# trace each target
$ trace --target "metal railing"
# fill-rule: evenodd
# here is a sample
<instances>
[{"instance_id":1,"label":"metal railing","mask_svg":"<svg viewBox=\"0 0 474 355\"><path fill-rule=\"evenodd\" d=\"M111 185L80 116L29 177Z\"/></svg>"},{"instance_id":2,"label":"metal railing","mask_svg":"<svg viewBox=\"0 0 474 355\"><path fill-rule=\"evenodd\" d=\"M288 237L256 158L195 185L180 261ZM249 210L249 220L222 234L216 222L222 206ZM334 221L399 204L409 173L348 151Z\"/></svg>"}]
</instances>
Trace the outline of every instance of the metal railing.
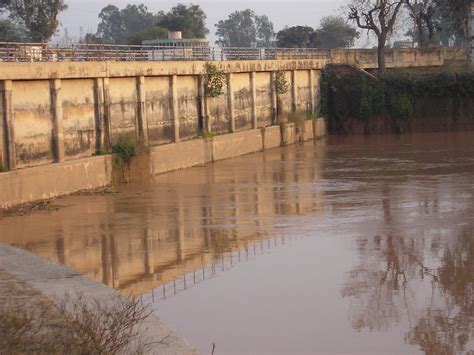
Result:
<instances>
[{"instance_id":1,"label":"metal railing","mask_svg":"<svg viewBox=\"0 0 474 355\"><path fill-rule=\"evenodd\" d=\"M0 61L5 62L53 62L76 61L187 61L195 60L200 61L258 60L299 59L328 59L331 51L324 49L286 48L247 48L195 46L191 47L181 46L159 46L143 45L139 46L129 45L94 44L56 45L44 45L36 43L22 43L0 42Z\"/></svg>"}]
</instances>

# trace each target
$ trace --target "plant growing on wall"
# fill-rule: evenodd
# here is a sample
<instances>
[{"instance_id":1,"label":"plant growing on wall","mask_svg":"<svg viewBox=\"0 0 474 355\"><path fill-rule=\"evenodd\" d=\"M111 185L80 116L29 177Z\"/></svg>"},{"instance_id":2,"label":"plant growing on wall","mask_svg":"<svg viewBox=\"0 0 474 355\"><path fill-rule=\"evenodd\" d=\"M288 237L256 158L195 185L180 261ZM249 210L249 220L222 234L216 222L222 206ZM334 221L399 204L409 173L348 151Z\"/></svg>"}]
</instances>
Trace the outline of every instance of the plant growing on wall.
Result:
<instances>
[{"instance_id":1,"label":"plant growing on wall","mask_svg":"<svg viewBox=\"0 0 474 355\"><path fill-rule=\"evenodd\" d=\"M204 66L204 72L203 77L205 81L205 92L207 97L218 97L225 93L223 89L225 85L225 76L223 71L218 69L214 64L210 63L206 63Z\"/></svg>"},{"instance_id":2,"label":"plant growing on wall","mask_svg":"<svg viewBox=\"0 0 474 355\"><path fill-rule=\"evenodd\" d=\"M289 88L289 82L286 78L284 71L278 71L275 73L275 77L273 83L275 90L277 94L278 95L287 93Z\"/></svg>"},{"instance_id":3,"label":"plant growing on wall","mask_svg":"<svg viewBox=\"0 0 474 355\"><path fill-rule=\"evenodd\" d=\"M120 142L112 146L112 153L116 155L114 159L117 165L121 166L123 163L128 161L132 158L137 155L137 149L134 145L122 142Z\"/></svg>"}]
</instances>

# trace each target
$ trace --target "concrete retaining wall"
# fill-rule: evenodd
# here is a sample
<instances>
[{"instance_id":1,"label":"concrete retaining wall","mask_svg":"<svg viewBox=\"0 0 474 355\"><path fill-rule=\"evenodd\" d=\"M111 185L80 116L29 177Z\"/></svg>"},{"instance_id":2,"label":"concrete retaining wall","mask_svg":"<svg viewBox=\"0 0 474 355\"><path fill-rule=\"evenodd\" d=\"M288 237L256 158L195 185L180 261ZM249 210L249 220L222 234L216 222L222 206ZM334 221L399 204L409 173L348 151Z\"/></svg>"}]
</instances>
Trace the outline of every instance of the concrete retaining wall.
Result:
<instances>
[{"instance_id":1,"label":"concrete retaining wall","mask_svg":"<svg viewBox=\"0 0 474 355\"><path fill-rule=\"evenodd\" d=\"M191 139L203 133L212 132L221 134L266 127L277 123L276 111L285 120L291 112L307 116L319 113L319 79L321 69L330 63L349 63L372 69L376 64L374 50L333 50L328 58L322 59L255 61L236 61L212 62L227 77L223 95L214 99L206 96L202 76L205 72L204 62L118 62L0 63L0 110L2 117L0 128L0 164L12 170L87 157L96 150L109 151L112 144L123 141L153 146L161 144ZM448 52L442 49L401 49L387 52L387 67L422 66L443 65ZM274 78L277 71L285 73L289 90L277 98L274 86Z\"/></svg>"},{"instance_id":2,"label":"concrete retaining wall","mask_svg":"<svg viewBox=\"0 0 474 355\"><path fill-rule=\"evenodd\" d=\"M86 189L94 189L112 184L112 156L101 156L75 160L76 161L41 166L4 173L0 173L0 208L5 208L13 205L51 198L69 194Z\"/></svg>"},{"instance_id":3,"label":"concrete retaining wall","mask_svg":"<svg viewBox=\"0 0 474 355\"><path fill-rule=\"evenodd\" d=\"M136 158L125 172L125 180L135 179L139 176L155 175L171 171L247 154L281 146L296 143L297 139L295 124L289 123L283 127L275 126L227 134L205 139L196 139L150 148L149 156ZM69 194L82 190L99 188L109 185L113 182L114 174L112 157L109 155L79 159L69 162L58 163L17 170L0 174L0 208L7 208L14 205L52 198ZM306 131L315 130L317 139L325 136L325 124L323 118L311 121L305 121ZM309 140L312 134L304 136Z\"/></svg>"},{"instance_id":4,"label":"concrete retaining wall","mask_svg":"<svg viewBox=\"0 0 474 355\"><path fill-rule=\"evenodd\" d=\"M215 161L243 155L263 150L263 142L261 132L260 130L250 130L232 134L219 136L212 138L212 142L213 160Z\"/></svg>"}]
</instances>

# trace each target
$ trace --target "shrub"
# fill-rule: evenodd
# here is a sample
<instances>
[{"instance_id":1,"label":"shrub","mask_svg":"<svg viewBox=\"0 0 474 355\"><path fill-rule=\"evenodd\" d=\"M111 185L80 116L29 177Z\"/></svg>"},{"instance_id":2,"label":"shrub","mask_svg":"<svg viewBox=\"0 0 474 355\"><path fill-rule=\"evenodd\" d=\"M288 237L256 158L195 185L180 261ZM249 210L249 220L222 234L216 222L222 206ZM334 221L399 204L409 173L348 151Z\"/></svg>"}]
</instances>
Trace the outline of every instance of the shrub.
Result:
<instances>
[{"instance_id":1,"label":"shrub","mask_svg":"<svg viewBox=\"0 0 474 355\"><path fill-rule=\"evenodd\" d=\"M116 163L121 164L128 161L132 158L137 155L137 149L135 145L128 143L122 142L120 142L112 146L112 153L115 154L115 159Z\"/></svg>"}]
</instances>

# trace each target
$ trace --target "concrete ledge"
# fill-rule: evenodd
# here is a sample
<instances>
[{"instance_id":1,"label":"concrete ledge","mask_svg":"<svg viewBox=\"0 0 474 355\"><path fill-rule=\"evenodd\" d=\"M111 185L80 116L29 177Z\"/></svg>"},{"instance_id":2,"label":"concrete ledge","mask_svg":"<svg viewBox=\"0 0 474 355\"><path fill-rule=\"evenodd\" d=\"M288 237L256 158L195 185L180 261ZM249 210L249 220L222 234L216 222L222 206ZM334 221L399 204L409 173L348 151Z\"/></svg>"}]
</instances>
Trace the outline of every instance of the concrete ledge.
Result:
<instances>
[{"instance_id":1,"label":"concrete ledge","mask_svg":"<svg viewBox=\"0 0 474 355\"><path fill-rule=\"evenodd\" d=\"M84 301L89 302L99 301L104 304L108 304L120 294L116 291L94 281L64 266L56 264L24 250L9 246L0 244L0 269L20 280L52 300L62 299L66 294L71 298L81 296ZM196 352L186 340L178 335L162 321L157 317L152 315L145 320L139 330L144 337L153 343L147 353L158 354L195 354Z\"/></svg>"},{"instance_id":2,"label":"concrete ledge","mask_svg":"<svg viewBox=\"0 0 474 355\"><path fill-rule=\"evenodd\" d=\"M297 141L296 127L294 123L288 123L281 127L282 143L282 145L286 145L295 144Z\"/></svg>"},{"instance_id":3,"label":"concrete ledge","mask_svg":"<svg viewBox=\"0 0 474 355\"><path fill-rule=\"evenodd\" d=\"M157 147L151 148L150 153L150 171L152 175L158 174L193 166L207 163L212 161L212 145L210 140L204 139L196 139L192 140L169 144Z\"/></svg>"},{"instance_id":4,"label":"concrete ledge","mask_svg":"<svg viewBox=\"0 0 474 355\"><path fill-rule=\"evenodd\" d=\"M247 154L263 150L261 130L254 129L256 130L251 130L228 134L211 138L212 142L213 160L215 161Z\"/></svg>"},{"instance_id":5,"label":"concrete ledge","mask_svg":"<svg viewBox=\"0 0 474 355\"><path fill-rule=\"evenodd\" d=\"M307 141L315 139L314 138L314 129L313 120L305 120L304 123L303 137L303 141Z\"/></svg>"},{"instance_id":6,"label":"concrete ledge","mask_svg":"<svg viewBox=\"0 0 474 355\"><path fill-rule=\"evenodd\" d=\"M281 146L281 131L279 126L273 126L269 127L266 127L261 129L263 142L263 149L269 149L279 147Z\"/></svg>"},{"instance_id":7,"label":"concrete ledge","mask_svg":"<svg viewBox=\"0 0 474 355\"><path fill-rule=\"evenodd\" d=\"M71 161L17 170L0 174L0 208L6 208L11 206L34 201L52 198L73 193L85 189L93 189L103 187L112 183L112 156L100 156L87 158Z\"/></svg>"}]
</instances>

